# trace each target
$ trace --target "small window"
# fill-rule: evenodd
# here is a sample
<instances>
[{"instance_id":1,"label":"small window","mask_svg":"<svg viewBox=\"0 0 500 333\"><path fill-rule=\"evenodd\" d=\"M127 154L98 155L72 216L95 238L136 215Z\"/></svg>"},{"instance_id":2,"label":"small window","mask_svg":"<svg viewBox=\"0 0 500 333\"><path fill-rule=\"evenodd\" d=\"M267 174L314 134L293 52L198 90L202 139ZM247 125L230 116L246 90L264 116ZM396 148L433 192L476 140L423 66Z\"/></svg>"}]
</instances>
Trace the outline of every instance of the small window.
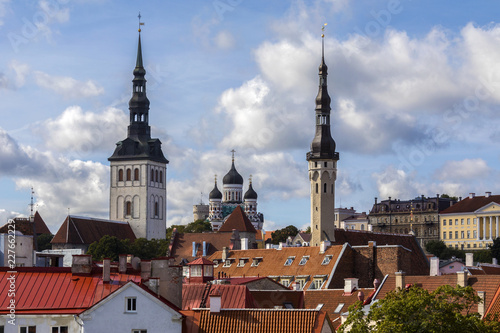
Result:
<instances>
[{"instance_id":1,"label":"small window","mask_svg":"<svg viewBox=\"0 0 500 333\"><path fill-rule=\"evenodd\" d=\"M164 172L160 171L160 177L159 181L162 185L163 183L163 173Z\"/></svg>"},{"instance_id":2,"label":"small window","mask_svg":"<svg viewBox=\"0 0 500 333\"><path fill-rule=\"evenodd\" d=\"M462 217L461 221L461 225L464 225L464 219Z\"/></svg>"},{"instance_id":3,"label":"small window","mask_svg":"<svg viewBox=\"0 0 500 333\"><path fill-rule=\"evenodd\" d=\"M443 232L443 239L446 239L446 232Z\"/></svg>"},{"instance_id":4,"label":"small window","mask_svg":"<svg viewBox=\"0 0 500 333\"><path fill-rule=\"evenodd\" d=\"M131 169L127 169L126 172L126 180L129 181L131 180Z\"/></svg>"},{"instance_id":5,"label":"small window","mask_svg":"<svg viewBox=\"0 0 500 333\"><path fill-rule=\"evenodd\" d=\"M303 289L306 282L306 279L296 279L295 281L297 285L298 283L298 290L302 290Z\"/></svg>"},{"instance_id":6,"label":"small window","mask_svg":"<svg viewBox=\"0 0 500 333\"><path fill-rule=\"evenodd\" d=\"M290 285L290 279L281 279L280 283L284 286L287 287L291 286Z\"/></svg>"},{"instance_id":7,"label":"small window","mask_svg":"<svg viewBox=\"0 0 500 333\"><path fill-rule=\"evenodd\" d=\"M288 257L287 260L286 260L284 265L286 266L290 266L293 262L295 258L296 257Z\"/></svg>"},{"instance_id":8,"label":"small window","mask_svg":"<svg viewBox=\"0 0 500 333\"><path fill-rule=\"evenodd\" d=\"M319 190L319 186L318 183L315 184L316 192L317 194Z\"/></svg>"},{"instance_id":9,"label":"small window","mask_svg":"<svg viewBox=\"0 0 500 333\"><path fill-rule=\"evenodd\" d=\"M68 326L60 326L58 327L52 327L52 333L68 333Z\"/></svg>"},{"instance_id":10,"label":"small window","mask_svg":"<svg viewBox=\"0 0 500 333\"><path fill-rule=\"evenodd\" d=\"M335 308L334 313L340 313L344 305L344 303L339 303L337 307Z\"/></svg>"},{"instance_id":11,"label":"small window","mask_svg":"<svg viewBox=\"0 0 500 333\"><path fill-rule=\"evenodd\" d=\"M147 330L145 329L134 329L133 328L132 333L147 333Z\"/></svg>"},{"instance_id":12,"label":"small window","mask_svg":"<svg viewBox=\"0 0 500 333\"><path fill-rule=\"evenodd\" d=\"M327 185L328 184L324 183L324 193L327 193Z\"/></svg>"},{"instance_id":13,"label":"small window","mask_svg":"<svg viewBox=\"0 0 500 333\"><path fill-rule=\"evenodd\" d=\"M332 255L326 255L324 259L323 260L322 265L326 265L329 264L332 258Z\"/></svg>"},{"instance_id":14,"label":"small window","mask_svg":"<svg viewBox=\"0 0 500 333\"><path fill-rule=\"evenodd\" d=\"M123 181L123 169L120 169L118 172L118 179L119 181Z\"/></svg>"},{"instance_id":15,"label":"small window","mask_svg":"<svg viewBox=\"0 0 500 333\"><path fill-rule=\"evenodd\" d=\"M150 181L153 182L154 182L154 169L151 169Z\"/></svg>"},{"instance_id":16,"label":"small window","mask_svg":"<svg viewBox=\"0 0 500 333\"><path fill-rule=\"evenodd\" d=\"M231 260L227 259L224 264L223 267L230 267L231 265Z\"/></svg>"},{"instance_id":17,"label":"small window","mask_svg":"<svg viewBox=\"0 0 500 333\"><path fill-rule=\"evenodd\" d=\"M134 180L138 181L139 179L139 170L140 169L136 168L134 170Z\"/></svg>"},{"instance_id":18,"label":"small window","mask_svg":"<svg viewBox=\"0 0 500 333\"><path fill-rule=\"evenodd\" d=\"M125 300L126 312L137 312L137 308L136 306L137 301L136 297L126 297Z\"/></svg>"},{"instance_id":19,"label":"small window","mask_svg":"<svg viewBox=\"0 0 500 333\"><path fill-rule=\"evenodd\" d=\"M322 286L324 281L322 278L315 278L311 284L309 288L309 289L316 290L321 289Z\"/></svg>"},{"instance_id":20,"label":"small window","mask_svg":"<svg viewBox=\"0 0 500 333\"><path fill-rule=\"evenodd\" d=\"M324 162L324 167L327 167L328 164L326 163L328 162Z\"/></svg>"},{"instance_id":21,"label":"small window","mask_svg":"<svg viewBox=\"0 0 500 333\"><path fill-rule=\"evenodd\" d=\"M125 215L129 216L132 215L132 203L129 201L127 201L125 207Z\"/></svg>"},{"instance_id":22,"label":"small window","mask_svg":"<svg viewBox=\"0 0 500 333\"><path fill-rule=\"evenodd\" d=\"M214 261L213 259L214 266L216 269L219 265L219 260L215 259Z\"/></svg>"},{"instance_id":23,"label":"small window","mask_svg":"<svg viewBox=\"0 0 500 333\"><path fill-rule=\"evenodd\" d=\"M20 333L36 333L36 326L22 326L24 327L20 327Z\"/></svg>"},{"instance_id":24,"label":"small window","mask_svg":"<svg viewBox=\"0 0 500 333\"><path fill-rule=\"evenodd\" d=\"M444 219L443 222L443 226L446 226L446 219Z\"/></svg>"},{"instance_id":25,"label":"small window","mask_svg":"<svg viewBox=\"0 0 500 333\"><path fill-rule=\"evenodd\" d=\"M260 260L260 258L253 258L251 266L255 267L258 266L259 266Z\"/></svg>"},{"instance_id":26,"label":"small window","mask_svg":"<svg viewBox=\"0 0 500 333\"><path fill-rule=\"evenodd\" d=\"M303 256L300 262L299 261L299 265L305 265L309 259L309 256Z\"/></svg>"},{"instance_id":27,"label":"small window","mask_svg":"<svg viewBox=\"0 0 500 333\"><path fill-rule=\"evenodd\" d=\"M194 277L201 277L202 275L202 265L191 265L191 276Z\"/></svg>"},{"instance_id":28,"label":"small window","mask_svg":"<svg viewBox=\"0 0 500 333\"><path fill-rule=\"evenodd\" d=\"M158 205L159 207L158 202L155 202L154 207L155 217L157 218L159 215L159 210Z\"/></svg>"},{"instance_id":29,"label":"small window","mask_svg":"<svg viewBox=\"0 0 500 333\"><path fill-rule=\"evenodd\" d=\"M467 225L470 225L470 218L467 218Z\"/></svg>"},{"instance_id":30,"label":"small window","mask_svg":"<svg viewBox=\"0 0 500 333\"><path fill-rule=\"evenodd\" d=\"M155 181L158 182L159 181L159 177L158 170L156 170L155 173Z\"/></svg>"},{"instance_id":31,"label":"small window","mask_svg":"<svg viewBox=\"0 0 500 333\"><path fill-rule=\"evenodd\" d=\"M237 267L244 267L247 260L245 259L239 259Z\"/></svg>"}]
</instances>

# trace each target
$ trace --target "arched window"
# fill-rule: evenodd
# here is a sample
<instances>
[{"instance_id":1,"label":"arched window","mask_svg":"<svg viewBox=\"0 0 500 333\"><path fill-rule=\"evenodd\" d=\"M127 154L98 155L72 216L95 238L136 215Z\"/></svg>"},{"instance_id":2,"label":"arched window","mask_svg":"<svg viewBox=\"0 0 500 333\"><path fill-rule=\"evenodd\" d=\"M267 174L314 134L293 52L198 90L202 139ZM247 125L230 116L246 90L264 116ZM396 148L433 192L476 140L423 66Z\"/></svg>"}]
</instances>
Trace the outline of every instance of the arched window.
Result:
<instances>
[{"instance_id":1,"label":"arched window","mask_svg":"<svg viewBox=\"0 0 500 333\"><path fill-rule=\"evenodd\" d=\"M160 183L163 184L163 173L164 172L160 171Z\"/></svg>"},{"instance_id":2,"label":"arched window","mask_svg":"<svg viewBox=\"0 0 500 333\"><path fill-rule=\"evenodd\" d=\"M135 168L134 173L134 180L139 180L139 169L137 168Z\"/></svg>"},{"instance_id":3,"label":"arched window","mask_svg":"<svg viewBox=\"0 0 500 333\"><path fill-rule=\"evenodd\" d=\"M118 173L118 179L119 181L123 181L123 169L120 169Z\"/></svg>"},{"instance_id":4,"label":"arched window","mask_svg":"<svg viewBox=\"0 0 500 333\"><path fill-rule=\"evenodd\" d=\"M125 205L125 215L128 216L132 215L132 203L129 201L127 201Z\"/></svg>"},{"instance_id":5,"label":"arched window","mask_svg":"<svg viewBox=\"0 0 500 333\"><path fill-rule=\"evenodd\" d=\"M131 169L127 169L126 174L126 180L129 181L131 180Z\"/></svg>"},{"instance_id":6,"label":"arched window","mask_svg":"<svg viewBox=\"0 0 500 333\"><path fill-rule=\"evenodd\" d=\"M316 190L315 188L316 192L317 194L319 190L319 186L317 182L316 185Z\"/></svg>"},{"instance_id":7,"label":"arched window","mask_svg":"<svg viewBox=\"0 0 500 333\"><path fill-rule=\"evenodd\" d=\"M324 193L328 192L327 191L327 185L328 184L324 183Z\"/></svg>"},{"instance_id":8,"label":"arched window","mask_svg":"<svg viewBox=\"0 0 500 333\"><path fill-rule=\"evenodd\" d=\"M154 181L154 169L151 169L151 174L150 179L151 177L150 181Z\"/></svg>"},{"instance_id":9,"label":"arched window","mask_svg":"<svg viewBox=\"0 0 500 333\"><path fill-rule=\"evenodd\" d=\"M158 175L158 170L156 170L155 173L155 179L157 183L159 179L157 178L159 178Z\"/></svg>"},{"instance_id":10,"label":"arched window","mask_svg":"<svg viewBox=\"0 0 500 333\"><path fill-rule=\"evenodd\" d=\"M154 207L155 217L158 217L159 213L158 202L155 202Z\"/></svg>"}]
</instances>

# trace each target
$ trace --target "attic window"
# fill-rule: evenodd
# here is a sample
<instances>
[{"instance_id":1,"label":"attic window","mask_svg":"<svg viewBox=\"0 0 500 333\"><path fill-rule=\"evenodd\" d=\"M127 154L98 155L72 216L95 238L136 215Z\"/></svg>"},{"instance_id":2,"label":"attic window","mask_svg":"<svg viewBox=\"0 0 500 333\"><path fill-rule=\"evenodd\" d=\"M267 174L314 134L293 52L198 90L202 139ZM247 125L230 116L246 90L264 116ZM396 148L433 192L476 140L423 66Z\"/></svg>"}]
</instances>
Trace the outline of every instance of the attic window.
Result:
<instances>
[{"instance_id":1,"label":"attic window","mask_svg":"<svg viewBox=\"0 0 500 333\"><path fill-rule=\"evenodd\" d=\"M288 287L290 286L290 279L281 279L280 282L283 286Z\"/></svg>"},{"instance_id":2,"label":"attic window","mask_svg":"<svg viewBox=\"0 0 500 333\"><path fill-rule=\"evenodd\" d=\"M325 279L321 278L314 278L309 288L309 289L313 290L317 290L321 289L321 288L325 281Z\"/></svg>"},{"instance_id":3,"label":"attic window","mask_svg":"<svg viewBox=\"0 0 500 333\"><path fill-rule=\"evenodd\" d=\"M305 265L309 259L309 256L303 256L300 262L299 261L299 265Z\"/></svg>"},{"instance_id":4,"label":"attic window","mask_svg":"<svg viewBox=\"0 0 500 333\"><path fill-rule=\"evenodd\" d=\"M251 266L255 267L259 265L262 260L262 258L258 257L257 258L253 258Z\"/></svg>"},{"instance_id":5,"label":"attic window","mask_svg":"<svg viewBox=\"0 0 500 333\"><path fill-rule=\"evenodd\" d=\"M326 255L322 263L322 265L326 265L329 264L332 258L332 255Z\"/></svg>"},{"instance_id":6,"label":"attic window","mask_svg":"<svg viewBox=\"0 0 500 333\"><path fill-rule=\"evenodd\" d=\"M226 260L225 261L223 267L230 267L232 262L230 261L232 260L228 259Z\"/></svg>"},{"instance_id":7,"label":"attic window","mask_svg":"<svg viewBox=\"0 0 500 333\"><path fill-rule=\"evenodd\" d=\"M287 260L286 260L284 265L286 266L290 266L293 262L295 258L296 257L290 256L292 257L288 257Z\"/></svg>"},{"instance_id":8,"label":"attic window","mask_svg":"<svg viewBox=\"0 0 500 333\"><path fill-rule=\"evenodd\" d=\"M217 259L213 260L214 266L214 267L218 267L219 265L219 261L220 260Z\"/></svg>"},{"instance_id":9,"label":"attic window","mask_svg":"<svg viewBox=\"0 0 500 333\"><path fill-rule=\"evenodd\" d=\"M284 304L284 308L287 309L292 309L294 308L292 303L286 302L284 303L282 304Z\"/></svg>"},{"instance_id":10,"label":"attic window","mask_svg":"<svg viewBox=\"0 0 500 333\"><path fill-rule=\"evenodd\" d=\"M248 260L248 258L240 258L238 263L237 267L244 267L246 263Z\"/></svg>"},{"instance_id":11,"label":"attic window","mask_svg":"<svg viewBox=\"0 0 500 333\"><path fill-rule=\"evenodd\" d=\"M335 310L334 309L334 313L340 313L344 305L344 303L339 303Z\"/></svg>"},{"instance_id":12,"label":"attic window","mask_svg":"<svg viewBox=\"0 0 500 333\"><path fill-rule=\"evenodd\" d=\"M136 305L137 301L136 297L126 297L125 300L126 311L124 312L131 313L136 313L137 311Z\"/></svg>"}]
</instances>

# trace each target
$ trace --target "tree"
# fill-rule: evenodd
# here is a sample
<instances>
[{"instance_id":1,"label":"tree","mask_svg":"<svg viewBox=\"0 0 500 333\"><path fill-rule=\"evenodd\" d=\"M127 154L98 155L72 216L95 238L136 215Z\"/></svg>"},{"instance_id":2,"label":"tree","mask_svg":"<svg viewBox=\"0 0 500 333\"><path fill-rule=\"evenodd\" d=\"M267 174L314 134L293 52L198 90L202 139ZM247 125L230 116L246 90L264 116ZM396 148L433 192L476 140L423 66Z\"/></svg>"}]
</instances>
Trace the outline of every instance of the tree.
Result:
<instances>
[{"instance_id":1,"label":"tree","mask_svg":"<svg viewBox=\"0 0 500 333\"><path fill-rule=\"evenodd\" d=\"M54 236L51 234L42 234L38 236L37 237L37 245L38 251L49 250L47 249L52 249L52 247L51 243L50 243Z\"/></svg>"},{"instance_id":2,"label":"tree","mask_svg":"<svg viewBox=\"0 0 500 333\"><path fill-rule=\"evenodd\" d=\"M495 259L500 260L500 238L495 238L493 242L493 244L490 249L491 251L491 257L493 258L497 258Z\"/></svg>"},{"instance_id":3,"label":"tree","mask_svg":"<svg viewBox=\"0 0 500 333\"><path fill-rule=\"evenodd\" d=\"M481 250L478 250L473 252L473 258L474 262L485 263L490 263L492 260L492 251L489 249L485 249Z\"/></svg>"},{"instance_id":4,"label":"tree","mask_svg":"<svg viewBox=\"0 0 500 333\"><path fill-rule=\"evenodd\" d=\"M361 332L365 333L376 332L403 332L407 333L418 332L440 332L444 333L467 332L498 332L500 328L500 323L493 320L481 320L480 315L470 309L482 300L475 294L471 286L463 287L458 286L454 288L448 285L444 285L431 292L416 286L388 293L385 298L371 305L368 314L364 315L362 303L358 302L349 308L349 314L345 323L339 328L339 332Z\"/></svg>"},{"instance_id":5,"label":"tree","mask_svg":"<svg viewBox=\"0 0 500 333\"><path fill-rule=\"evenodd\" d=\"M311 226L308 226L304 232L307 234L310 234L311 232Z\"/></svg>"},{"instance_id":6,"label":"tree","mask_svg":"<svg viewBox=\"0 0 500 333\"><path fill-rule=\"evenodd\" d=\"M212 231L212 227L210 222L200 219L195 221L188 224L185 228L183 232L186 233L199 233L207 231Z\"/></svg>"},{"instance_id":7,"label":"tree","mask_svg":"<svg viewBox=\"0 0 500 333\"><path fill-rule=\"evenodd\" d=\"M289 236L294 237L298 234L298 230L295 226L291 225L288 226L282 229L275 230L271 235L272 244L278 244L281 242L285 242Z\"/></svg>"},{"instance_id":8,"label":"tree","mask_svg":"<svg viewBox=\"0 0 500 333\"><path fill-rule=\"evenodd\" d=\"M436 256L437 257L441 258L441 255L443 251L447 248L444 242L440 240L431 240L425 244L425 247L426 251Z\"/></svg>"},{"instance_id":9,"label":"tree","mask_svg":"<svg viewBox=\"0 0 500 333\"><path fill-rule=\"evenodd\" d=\"M105 258L109 258L113 261L117 261L119 254L126 254L131 253L130 248L130 239L121 240L114 236L104 235L100 240L93 243L89 246L87 253L92 255L92 259L99 261Z\"/></svg>"},{"instance_id":10,"label":"tree","mask_svg":"<svg viewBox=\"0 0 500 333\"><path fill-rule=\"evenodd\" d=\"M443 194L442 193L441 198L448 198L454 201L458 201L458 197L454 196L450 196L447 194Z\"/></svg>"},{"instance_id":11,"label":"tree","mask_svg":"<svg viewBox=\"0 0 500 333\"><path fill-rule=\"evenodd\" d=\"M144 260L148 260L159 257L163 257L167 255L169 241L165 239L158 240L158 239L147 240L146 238L138 238L131 244L130 249L130 253L137 257L138 257Z\"/></svg>"}]
</instances>

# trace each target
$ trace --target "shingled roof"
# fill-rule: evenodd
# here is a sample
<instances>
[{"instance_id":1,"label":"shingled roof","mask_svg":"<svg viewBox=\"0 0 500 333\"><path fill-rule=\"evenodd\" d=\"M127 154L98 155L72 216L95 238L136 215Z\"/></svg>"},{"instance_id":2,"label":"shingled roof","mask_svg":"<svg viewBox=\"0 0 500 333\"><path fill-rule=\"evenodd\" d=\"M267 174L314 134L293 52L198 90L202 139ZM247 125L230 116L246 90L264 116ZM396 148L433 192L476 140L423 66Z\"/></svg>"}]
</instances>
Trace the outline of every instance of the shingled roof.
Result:
<instances>
[{"instance_id":1,"label":"shingled roof","mask_svg":"<svg viewBox=\"0 0 500 333\"><path fill-rule=\"evenodd\" d=\"M169 256L174 258L175 263L179 264L182 259L184 259L190 262L198 257L202 257L202 246L198 246L198 248L195 256L193 256L193 242L199 245L204 241L208 244L206 251L208 257L217 251L221 251L223 247L229 247L232 233L218 233L208 232L206 233L177 233L174 237L171 247Z\"/></svg>"},{"instance_id":2,"label":"shingled roof","mask_svg":"<svg viewBox=\"0 0 500 333\"><path fill-rule=\"evenodd\" d=\"M88 245L96 241L98 241L105 235L114 236L120 239L129 239L132 241L136 239L131 227L127 222L114 221L108 220L85 217L81 217L68 215L51 242L53 244L69 244Z\"/></svg>"},{"instance_id":3,"label":"shingled roof","mask_svg":"<svg viewBox=\"0 0 500 333\"><path fill-rule=\"evenodd\" d=\"M221 292L221 304L222 308L229 309L256 308L255 303L252 295L246 285L212 285L210 291L211 292ZM182 310L189 310L199 308L204 294L205 284L183 284L182 293ZM206 305L208 309L210 306L210 297L208 297Z\"/></svg>"},{"instance_id":4,"label":"shingled roof","mask_svg":"<svg viewBox=\"0 0 500 333\"><path fill-rule=\"evenodd\" d=\"M33 227L33 223L35 228L37 235L46 234L52 234L48 228L44 221L40 215L37 210L34 216L34 221L32 224L29 219L30 218L26 218L18 217L14 218L16 231L20 231L24 235L33 235L34 228ZM0 233L8 233L8 223L0 228Z\"/></svg>"},{"instance_id":5,"label":"shingled roof","mask_svg":"<svg viewBox=\"0 0 500 333\"><path fill-rule=\"evenodd\" d=\"M241 207L237 206L229 216L218 231L219 233L224 232L232 232L233 228L241 232L246 232L257 233L255 228L246 215Z\"/></svg>"},{"instance_id":6,"label":"shingled roof","mask_svg":"<svg viewBox=\"0 0 500 333\"><path fill-rule=\"evenodd\" d=\"M462 200L450 207L439 213L441 214L449 214L460 213L473 212L493 202L500 204L500 195L491 195L489 196L480 196L468 197Z\"/></svg>"}]
</instances>

